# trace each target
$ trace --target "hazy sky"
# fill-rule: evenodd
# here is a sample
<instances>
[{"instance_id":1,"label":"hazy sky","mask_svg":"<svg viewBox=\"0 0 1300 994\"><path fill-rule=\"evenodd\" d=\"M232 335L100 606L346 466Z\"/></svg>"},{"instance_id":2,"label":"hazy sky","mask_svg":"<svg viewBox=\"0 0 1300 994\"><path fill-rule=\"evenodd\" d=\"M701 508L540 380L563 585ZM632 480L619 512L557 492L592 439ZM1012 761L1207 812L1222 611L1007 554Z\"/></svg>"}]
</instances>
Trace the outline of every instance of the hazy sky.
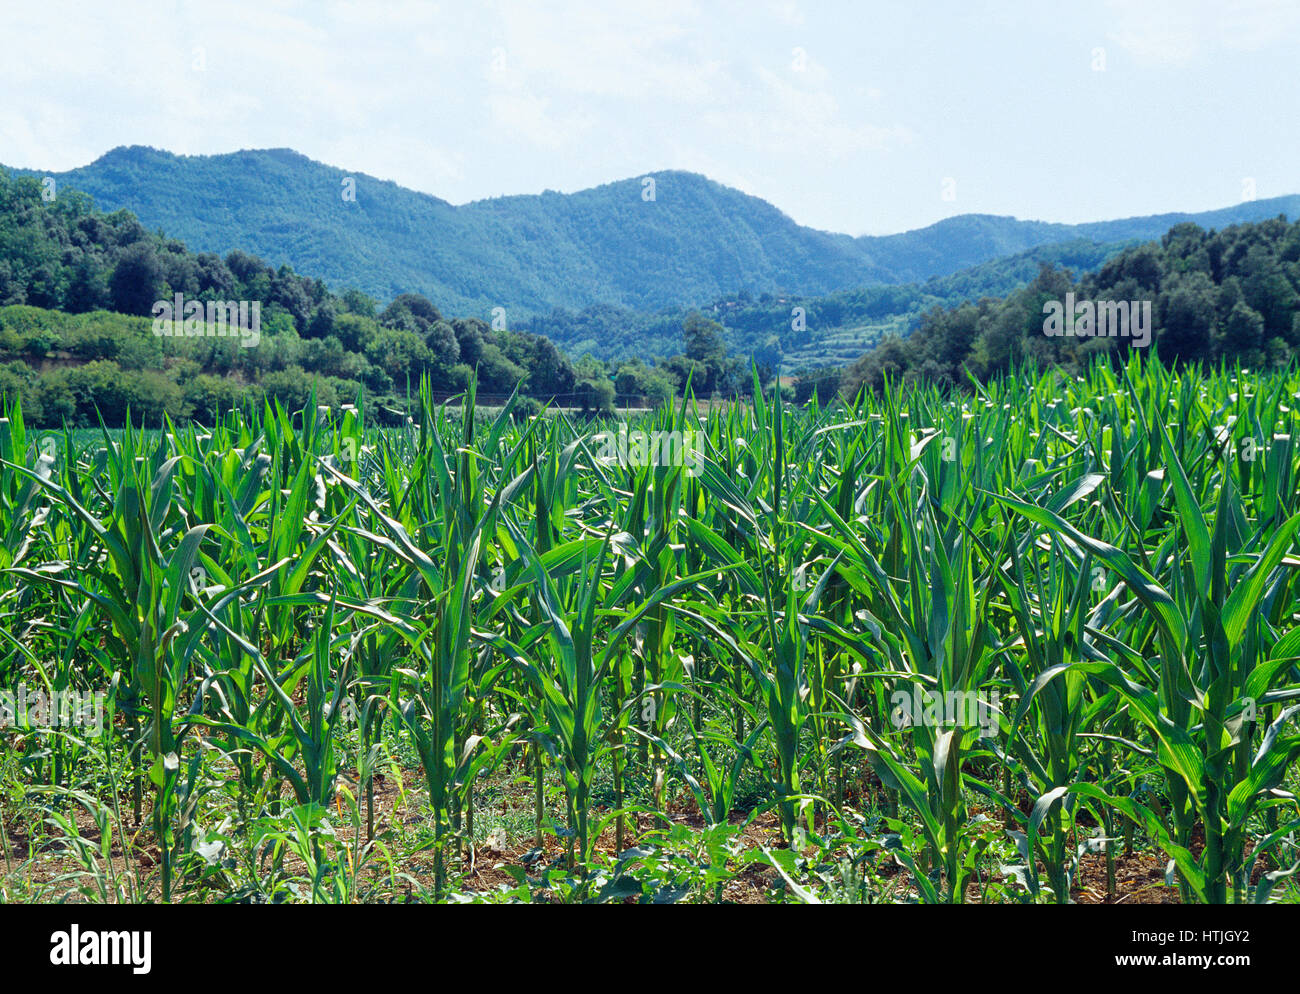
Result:
<instances>
[{"instance_id":1,"label":"hazy sky","mask_svg":"<svg viewBox=\"0 0 1300 994\"><path fill-rule=\"evenodd\" d=\"M0 0L0 163L57 171L84 164L119 144L145 144L189 155L286 146L329 164L391 180L457 203L504 194L570 191L666 168L693 170L772 202L802 224L855 234L903 231L967 211L1072 222L1229 205L1253 191L1260 199L1300 190L1300 0L1107 0L1003 2L686 2L682 0L486 3L278 2L271 0L159 3Z\"/></svg>"}]
</instances>

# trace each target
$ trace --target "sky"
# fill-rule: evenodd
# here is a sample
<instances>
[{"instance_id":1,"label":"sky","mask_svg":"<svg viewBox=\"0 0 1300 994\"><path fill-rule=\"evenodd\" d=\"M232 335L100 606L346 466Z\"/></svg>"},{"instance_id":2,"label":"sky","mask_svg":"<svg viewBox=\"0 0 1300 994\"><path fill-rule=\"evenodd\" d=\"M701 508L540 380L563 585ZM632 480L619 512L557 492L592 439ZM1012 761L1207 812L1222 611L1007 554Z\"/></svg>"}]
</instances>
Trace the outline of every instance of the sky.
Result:
<instances>
[{"instance_id":1,"label":"sky","mask_svg":"<svg viewBox=\"0 0 1300 994\"><path fill-rule=\"evenodd\" d=\"M1300 191L1300 0L1008 0L1004 2L815 2L811 0L440 2L233 0L161 3L0 0L0 164L58 172L86 164L115 146L140 144L191 155L279 147L460 203L501 195L578 190L663 169L690 170L769 201L802 225L856 235L897 233L965 212L1076 222L1218 207Z\"/></svg>"}]
</instances>

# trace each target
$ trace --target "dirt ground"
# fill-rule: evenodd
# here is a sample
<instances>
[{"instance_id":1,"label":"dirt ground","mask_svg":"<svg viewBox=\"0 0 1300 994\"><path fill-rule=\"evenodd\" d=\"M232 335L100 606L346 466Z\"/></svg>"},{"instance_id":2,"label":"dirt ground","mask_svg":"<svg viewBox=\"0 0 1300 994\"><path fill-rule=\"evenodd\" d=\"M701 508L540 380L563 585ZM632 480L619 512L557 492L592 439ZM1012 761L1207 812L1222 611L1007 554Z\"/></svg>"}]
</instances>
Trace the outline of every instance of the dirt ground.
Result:
<instances>
[{"instance_id":1,"label":"dirt ground","mask_svg":"<svg viewBox=\"0 0 1300 994\"><path fill-rule=\"evenodd\" d=\"M1078 904L1179 904L1179 891L1165 883L1165 858L1152 852L1137 851L1116 857L1114 896L1107 895L1105 854L1085 854L1072 898ZM521 868L534 877L543 865L560 865L564 855L564 841L548 834L539 854L532 838L507 842L502 833L494 833L468 853L456 889L460 894L487 893L518 886L509 868ZM153 843L147 810L141 826L130 824L129 803L124 808L129 853L124 854L121 840L115 833L110 854L113 870L119 877L134 876L141 899L158 900L158 850ZM380 835L398 825L414 825L427 816L418 806L420 771L403 770L404 792L391 776L377 776L374 788L376 833ZM10 858L16 873L34 884L51 884L71 871L68 859L43 858L59 843L46 844L47 853L33 852L31 836L25 826L8 820L4 826ZM749 865L723 886L722 900L742 904L768 904L782 884L778 872L767 865ZM702 828L701 818L691 802L681 801L667 806L666 819L653 819L647 815L627 815L627 846L635 845L658 821ZM775 849L783 846L777 816L768 811L751 819L740 835L746 847ZM890 881L894 901L916 896L907 870L884 854L876 867L877 877ZM399 869L425 888L432 889L431 858L425 853L399 864ZM611 822L594 842L595 851L612 862L617 854L615 828ZM95 823L85 811L77 807L75 820L83 838L98 846L99 836ZM353 829L340 804L335 834L342 840L351 840ZM410 883L387 898L400 901L418 899ZM981 901L979 882L967 891L970 903ZM745 818L736 812L732 824L741 824ZM293 869L293 857L286 862Z\"/></svg>"}]
</instances>

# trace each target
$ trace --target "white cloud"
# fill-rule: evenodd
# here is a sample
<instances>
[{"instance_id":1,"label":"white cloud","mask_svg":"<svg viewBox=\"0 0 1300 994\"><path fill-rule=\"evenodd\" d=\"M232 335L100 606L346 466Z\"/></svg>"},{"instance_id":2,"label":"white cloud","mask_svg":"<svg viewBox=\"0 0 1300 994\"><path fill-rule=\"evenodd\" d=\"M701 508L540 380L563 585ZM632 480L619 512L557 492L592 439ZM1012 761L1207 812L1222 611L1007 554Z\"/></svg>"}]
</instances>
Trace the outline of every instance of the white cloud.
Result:
<instances>
[{"instance_id":1,"label":"white cloud","mask_svg":"<svg viewBox=\"0 0 1300 994\"><path fill-rule=\"evenodd\" d=\"M774 19L784 24L797 27L805 24L806 19L802 7L791 0L770 0L767 6Z\"/></svg>"},{"instance_id":2,"label":"white cloud","mask_svg":"<svg viewBox=\"0 0 1300 994\"><path fill-rule=\"evenodd\" d=\"M754 67L767 98L763 105L755 110L736 113L724 112L714 117L714 125L723 128L728 127L753 146L766 151L778 147L792 150L803 156L839 160L858 153L886 151L910 142L914 137L910 129L900 124L883 125L859 120L846 120L829 85L826 70L811 61L805 74L780 74L763 67Z\"/></svg>"},{"instance_id":3,"label":"white cloud","mask_svg":"<svg viewBox=\"0 0 1300 994\"><path fill-rule=\"evenodd\" d=\"M1053 133L1065 108L1141 140L1186 104L1187 86L1213 86L1222 101L1185 108L1209 134L1229 130L1250 161L1278 162L1276 174L1252 165L1262 187L1287 188L1284 166L1298 155L1295 130L1277 127L1290 111L1285 45L1300 38L1300 1L1100 0L1049 13L1029 1L932 12L900 0L864 5L858 0L584 0L452 2L448 0L200 0L164 5L136 0L95 7L78 0L9 1L4 16L6 56L0 63L0 163L59 171L85 164L115 145L139 143L192 155L284 146L351 172L366 172L460 203L502 193L574 190L663 168L695 170L774 202L801 222L839 230L893 230L932 220L930 176L949 174L955 156L1003 199L961 207L1016 214L1032 196L1096 217L1105 189L1120 213L1141 213L1140 193L1159 188L1173 207L1189 192L1201 204L1245 168L1210 152L1189 166L1177 143L1158 143L1132 174L1078 176L1068 188L1032 165L1031 136ZM1054 73L1043 53L1104 43L1128 60L1165 67L1116 104L1107 85L1123 74ZM205 72L193 70L194 48L203 48ZM1034 57L1043 61L1036 79L1024 74ZM497 48L505 69L492 68Z\"/></svg>"},{"instance_id":4,"label":"white cloud","mask_svg":"<svg viewBox=\"0 0 1300 994\"><path fill-rule=\"evenodd\" d=\"M692 102L709 100L722 68L692 41L700 22L695 4L670 0L653 3L623 2L595 5L572 0L559 4L510 3L502 6L500 43L512 72L517 72L528 86L544 91L594 97Z\"/></svg>"},{"instance_id":5,"label":"white cloud","mask_svg":"<svg viewBox=\"0 0 1300 994\"><path fill-rule=\"evenodd\" d=\"M504 138L518 137L537 145L557 151L574 148L593 127L593 121L587 116L578 114L556 115L552 110L550 99L525 92L494 93L487 99L495 123L506 132ZM498 152L506 151L498 145Z\"/></svg>"},{"instance_id":6,"label":"white cloud","mask_svg":"<svg viewBox=\"0 0 1300 994\"><path fill-rule=\"evenodd\" d=\"M1278 44L1295 44L1300 38L1300 5L1291 0L1177 0L1108 0L1107 5L1115 19L1110 38L1137 58L1157 63L1180 63L1222 49L1244 52L1258 51Z\"/></svg>"}]
</instances>

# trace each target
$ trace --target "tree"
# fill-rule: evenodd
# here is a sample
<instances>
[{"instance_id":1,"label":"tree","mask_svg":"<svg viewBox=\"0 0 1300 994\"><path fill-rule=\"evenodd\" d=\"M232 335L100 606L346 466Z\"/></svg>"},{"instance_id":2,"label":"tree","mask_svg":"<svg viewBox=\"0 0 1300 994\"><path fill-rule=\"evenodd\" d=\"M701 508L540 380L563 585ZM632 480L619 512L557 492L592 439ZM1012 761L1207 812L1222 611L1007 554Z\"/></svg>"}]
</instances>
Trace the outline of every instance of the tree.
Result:
<instances>
[{"instance_id":1,"label":"tree","mask_svg":"<svg viewBox=\"0 0 1300 994\"><path fill-rule=\"evenodd\" d=\"M1162 358L1190 361L1203 361L1212 358L1215 321L1215 304L1213 287L1208 278L1198 272L1195 278L1182 281L1171 292L1160 297L1160 319L1161 331L1159 343Z\"/></svg>"},{"instance_id":2,"label":"tree","mask_svg":"<svg viewBox=\"0 0 1300 994\"><path fill-rule=\"evenodd\" d=\"M706 318L698 312L691 312L685 319L682 326L686 357L690 359L707 364L712 363L720 366L726 355L726 350L722 335L722 326L717 322Z\"/></svg>"},{"instance_id":3,"label":"tree","mask_svg":"<svg viewBox=\"0 0 1300 994\"><path fill-rule=\"evenodd\" d=\"M347 291L342 297L343 305L349 313L366 318L375 318L377 311L377 303L373 298L354 288Z\"/></svg>"},{"instance_id":4,"label":"tree","mask_svg":"<svg viewBox=\"0 0 1300 994\"><path fill-rule=\"evenodd\" d=\"M233 381L225 378L201 374L189 381L183 389L183 398L191 412L190 416L207 426L213 424L218 416L237 406L242 398L242 391L239 385Z\"/></svg>"},{"instance_id":5,"label":"tree","mask_svg":"<svg viewBox=\"0 0 1300 994\"><path fill-rule=\"evenodd\" d=\"M163 269L163 276L171 292L179 292L187 296L196 295L200 292L200 281L199 268L194 257L189 254L182 243L173 239L168 241L159 256L159 261Z\"/></svg>"},{"instance_id":6,"label":"tree","mask_svg":"<svg viewBox=\"0 0 1300 994\"><path fill-rule=\"evenodd\" d=\"M1157 292L1160 288L1161 272L1159 247L1153 244L1144 244L1121 255L1114 260L1117 271L1114 275L1114 283L1126 278L1132 280L1144 291L1151 293ZM1105 266L1102 273L1106 274Z\"/></svg>"},{"instance_id":7,"label":"tree","mask_svg":"<svg viewBox=\"0 0 1300 994\"><path fill-rule=\"evenodd\" d=\"M332 385L322 377L313 377L297 366L271 373L264 376L261 385L267 395L276 398L287 411L297 411L307 407L314 387L317 405L334 406L338 402L336 393Z\"/></svg>"},{"instance_id":8,"label":"tree","mask_svg":"<svg viewBox=\"0 0 1300 994\"><path fill-rule=\"evenodd\" d=\"M371 363L380 368L398 385L405 383L408 376L415 380L429 367L430 353L422 338L415 332L401 329L383 328L366 346L366 357Z\"/></svg>"},{"instance_id":9,"label":"tree","mask_svg":"<svg viewBox=\"0 0 1300 994\"><path fill-rule=\"evenodd\" d=\"M465 319L457 318L451 322L460 352L460 361L472 367L478 363L482 349L491 336L490 328L483 321L473 318Z\"/></svg>"},{"instance_id":10,"label":"tree","mask_svg":"<svg viewBox=\"0 0 1300 994\"><path fill-rule=\"evenodd\" d=\"M136 315L150 315L155 303L160 300L164 291L163 270L152 244L142 241L130 245L121 255L114 270L110 286L113 309L121 313Z\"/></svg>"},{"instance_id":11,"label":"tree","mask_svg":"<svg viewBox=\"0 0 1300 994\"><path fill-rule=\"evenodd\" d=\"M227 267L239 282L247 286L260 276L271 276L270 270L261 259L243 251L235 250L227 255L225 261Z\"/></svg>"},{"instance_id":12,"label":"tree","mask_svg":"<svg viewBox=\"0 0 1300 994\"><path fill-rule=\"evenodd\" d=\"M460 357L460 346L452 325L445 320L437 319L428 325L425 331L425 340L434 362L446 367L456 364Z\"/></svg>"},{"instance_id":13,"label":"tree","mask_svg":"<svg viewBox=\"0 0 1300 994\"><path fill-rule=\"evenodd\" d=\"M495 343L484 344L476 364L479 382L484 392L505 394L512 392L515 388L527 375L527 370L508 359Z\"/></svg>"},{"instance_id":14,"label":"tree","mask_svg":"<svg viewBox=\"0 0 1300 994\"><path fill-rule=\"evenodd\" d=\"M706 318L698 312L691 312L685 319L682 326L686 357L699 365L703 377L697 377L693 385L700 393L709 393L720 387L726 365L726 349L722 334L722 326L717 322Z\"/></svg>"},{"instance_id":15,"label":"tree","mask_svg":"<svg viewBox=\"0 0 1300 994\"><path fill-rule=\"evenodd\" d=\"M701 384L707 377L707 372L702 364L691 360L683 355L675 355L663 361L661 367L665 375L671 379L674 384L674 392L679 395L684 395L688 385L693 392L702 392Z\"/></svg>"},{"instance_id":16,"label":"tree","mask_svg":"<svg viewBox=\"0 0 1300 994\"><path fill-rule=\"evenodd\" d=\"M405 293L396 297L391 306L405 307L420 323L422 329L441 320L442 316L434 304L422 295L413 293Z\"/></svg>"},{"instance_id":17,"label":"tree","mask_svg":"<svg viewBox=\"0 0 1300 994\"><path fill-rule=\"evenodd\" d=\"M545 336L536 336L533 341L529 365L528 387L530 394L540 397L547 397L572 393L576 384L575 370L565 355Z\"/></svg>"},{"instance_id":18,"label":"tree","mask_svg":"<svg viewBox=\"0 0 1300 994\"><path fill-rule=\"evenodd\" d=\"M1223 353L1230 357L1238 357L1246 361L1254 361L1263 346L1265 323L1263 317L1256 311L1243 301L1237 301L1229 315L1223 330Z\"/></svg>"},{"instance_id":19,"label":"tree","mask_svg":"<svg viewBox=\"0 0 1300 994\"><path fill-rule=\"evenodd\" d=\"M1267 365L1271 368L1277 369L1285 366L1290 358L1290 350L1285 340L1275 337L1267 341L1265 347L1265 356Z\"/></svg>"},{"instance_id":20,"label":"tree","mask_svg":"<svg viewBox=\"0 0 1300 994\"><path fill-rule=\"evenodd\" d=\"M363 353L379 331L379 327L373 319L360 316L351 312L335 314L332 333L342 342L345 349L351 352Z\"/></svg>"},{"instance_id":21,"label":"tree","mask_svg":"<svg viewBox=\"0 0 1300 994\"><path fill-rule=\"evenodd\" d=\"M1263 317L1265 325L1265 334L1270 337L1282 336L1289 333L1298 302L1296 292L1274 254L1274 245L1257 244L1248 251L1245 265L1248 271L1242 281L1243 296L1247 303Z\"/></svg>"},{"instance_id":22,"label":"tree","mask_svg":"<svg viewBox=\"0 0 1300 994\"><path fill-rule=\"evenodd\" d=\"M422 325L404 304L392 303L379 315L378 320L381 326L390 329L403 331L422 336L424 329Z\"/></svg>"},{"instance_id":23,"label":"tree","mask_svg":"<svg viewBox=\"0 0 1300 994\"><path fill-rule=\"evenodd\" d=\"M74 313L80 313L107 308L112 301L104 268L97 256L86 252L78 262L66 293L64 306L67 311Z\"/></svg>"},{"instance_id":24,"label":"tree","mask_svg":"<svg viewBox=\"0 0 1300 994\"><path fill-rule=\"evenodd\" d=\"M197 275L200 294L210 294L213 299L225 300L234 296L236 288L236 277L229 267L218 255L211 253L201 253L196 258Z\"/></svg>"},{"instance_id":25,"label":"tree","mask_svg":"<svg viewBox=\"0 0 1300 994\"><path fill-rule=\"evenodd\" d=\"M575 388L575 393L584 413L610 414L614 412L614 401L615 393L613 383L607 378L588 378L579 380Z\"/></svg>"},{"instance_id":26,"label":"tree","mask_svg":"<svg viewBox=\"0 0 1300 994\"><path fill-rule=\"evenodd\" d=\"M334 304L327 302L318 307L307 324L304 337L311 339L323 339L335 335L336 331L337 315Z\"/></svg>"},{"instance_id":27,"label":"tree","mask_svg":"<svg viewBox=\"0 0 1300 994\"><path fill-rule=\"evenodd\" d=\"M271 281L267 300L278 304L291 314L298 328L302 330L312 309L312 300L301 279L287 266L282 266Z\"/></svg>"},{"instance_id":28,"label":"tree","mask_svg":"<svg viewBox=\"0 0 1300 994\"><path fill-rule=\"evenodd\" d=\"M864 387L876 392L882 389L886 375L897 382L908 368L909 355L905 345L897 336L889 335L877 347L857 361L844 374L841 385L841 395L852 403Z\"/></svg>"},{"instance_id":29,"label":"tree","mask_svg":"<svg viewBox=\"0 0 1300 994\"><path fill-rule=\"evenodd\" d=\"M640 394L644 392L644 385L649 369L638 359L620 366L615 377L615 389L618 394L623 395Z\"/></svg>"}]
</instances>

